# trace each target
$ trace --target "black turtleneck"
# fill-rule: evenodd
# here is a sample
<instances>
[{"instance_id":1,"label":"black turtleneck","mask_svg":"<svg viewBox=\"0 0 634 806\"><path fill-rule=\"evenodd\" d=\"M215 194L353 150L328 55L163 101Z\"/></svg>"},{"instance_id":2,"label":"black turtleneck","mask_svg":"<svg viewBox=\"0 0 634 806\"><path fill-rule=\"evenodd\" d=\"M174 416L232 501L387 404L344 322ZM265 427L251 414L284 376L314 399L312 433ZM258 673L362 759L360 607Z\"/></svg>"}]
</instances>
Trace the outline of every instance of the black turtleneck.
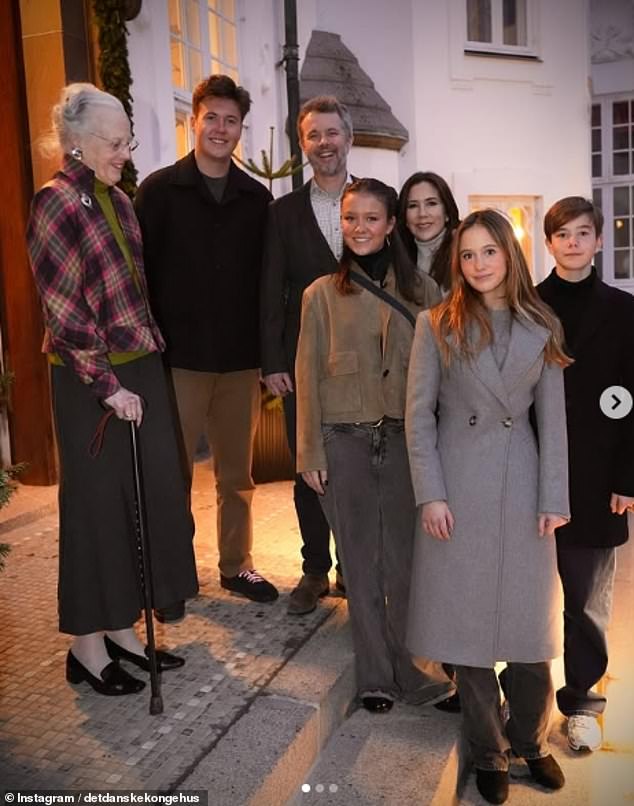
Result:
<instances>
[{"instance_id":1,"label":"black turtleneck","mask_svg":"<svg viewBox=\"0 0 634 806\"><path fill-rule=\"evenodd\" d=\"M383 284L391 261L391 253L387 241L380 251L366 255L358 255L351 252L351 257L373 281Z\"/></svg>"},{"instance_id":2,"label":"black turtleneck","mask_svg":"<svg viewBox=\"0 0 634 806\"><path fill-rule=\"evenodd\" d=\"M562 278L553 270L551 278L552 283L551 288L553 296L552 301L552 306L563 325L566 343L569 349L574 353L578 334L583 327L587 311L590 304L597 277L596 270L593 266L589 275L581 281L571 282Z\"/></svg>"}]
</instances>

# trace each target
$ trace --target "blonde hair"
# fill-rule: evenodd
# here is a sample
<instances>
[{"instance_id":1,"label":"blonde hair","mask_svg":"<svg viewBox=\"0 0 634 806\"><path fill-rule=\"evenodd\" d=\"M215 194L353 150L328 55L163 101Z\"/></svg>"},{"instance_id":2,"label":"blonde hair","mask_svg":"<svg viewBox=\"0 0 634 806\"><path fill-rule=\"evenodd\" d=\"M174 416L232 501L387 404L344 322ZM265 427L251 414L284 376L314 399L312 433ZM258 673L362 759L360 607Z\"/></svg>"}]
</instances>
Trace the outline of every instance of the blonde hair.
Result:
<instances>
[{"instance_id":1,"label":"blonde hair","mask_svg":"<svg viewBox=\"0 0 634 806\"><path fill-rule=\"evenodd\" d=\"M53 106L51 114L51 129L39 140L39 145L45 156L53 156L60 153L64 154L69 153L77 138L87 131L87 126L96 107L107 107L115 109L125 114L125 110L120 100L114 96L99 89L91 83L76 82L63 87L61 91L59 102Z\"/></svg>"},{"instance_id":2,"label":"blonde hair","mask_svg":"<svg viewBox=\"0 0 634 806\"><path fill-rule=\"evenodd\" d=\"M471 213L458 227L453 245L451 267L452 284L450 293L430 314L431 326L437 340L444 363L448 365L454 355L460 357L473 357L492 342L493 336L489 313L479 293L469 285L461 271L459 250L462 233L475 226L484 227L503 253L506 261L507 271L505 286L507 304L512 314L546 328L551 331L543 353L547 361L565 367L572 363L572 359L565 353L563 331L561 324L549 306L542 301L534 287L526 261L509 221L500 213L489 208ZM478 326L480 337L476 345L469 341L468 328L472 323Z\"/></svg>"}]
</instances>

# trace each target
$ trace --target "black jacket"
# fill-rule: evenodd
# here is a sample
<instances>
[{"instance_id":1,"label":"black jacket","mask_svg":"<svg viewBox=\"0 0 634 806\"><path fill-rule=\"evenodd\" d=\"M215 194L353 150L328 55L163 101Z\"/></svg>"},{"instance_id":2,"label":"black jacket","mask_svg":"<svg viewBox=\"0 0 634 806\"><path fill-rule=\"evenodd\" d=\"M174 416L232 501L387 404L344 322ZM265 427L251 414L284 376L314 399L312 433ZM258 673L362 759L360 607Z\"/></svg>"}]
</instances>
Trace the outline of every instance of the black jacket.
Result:
<instances>
[{"instance_id":1,"label":"black jacket","mask_svg":"<svg viewBox=\"0 0 634 806\"><path fill-rule=\"evenodd\" d=\"M268 204L272 197L266 188L232 163L222 200L218 204L210 193L191 153L173 165L157 171L146 178L140 186L135 199L135 208L142 229L146 273L152 309L167 343L166 355L169 366L207 372L231 372L259 367L259 286Z\"/></svg>"},{"instance_id":2,"label":"black jacket","mask_svg":"<svg viewBox=\"0 0 634 806\"><path fill-rule=\"evenodd\" d=\"M576 361L564 371L569 449L571 522L557 530L558 543L565 546L608 547L624 544L628 537L627 516L612 515L609 505L612 492L634 497L634 411L620 420L610 419L602 413L599 404L600 395L609 386L617 385L625 387L634 395L634 297L623 291L610 287L595 276L585 306L585 310L576 339L567 345L568 352ZM540 295L561 319L566 334L567 323L557 276L554 272L536 287Z\"/></svg>"},{"instance_id":3,"label":"black jacket","mask_svg":"<svg viewBox=\"0 0 634 806\"><path fill-rule=\"evenodd\" d=\"M320 276L337 271L338 263L319 227L312 208L309 181L300 188L274 201L270 206L261 292L261 334L263 374L287 372L294 376L294 365L300 326L302 296L304 289Z\"/></svg>"}]
</instances>

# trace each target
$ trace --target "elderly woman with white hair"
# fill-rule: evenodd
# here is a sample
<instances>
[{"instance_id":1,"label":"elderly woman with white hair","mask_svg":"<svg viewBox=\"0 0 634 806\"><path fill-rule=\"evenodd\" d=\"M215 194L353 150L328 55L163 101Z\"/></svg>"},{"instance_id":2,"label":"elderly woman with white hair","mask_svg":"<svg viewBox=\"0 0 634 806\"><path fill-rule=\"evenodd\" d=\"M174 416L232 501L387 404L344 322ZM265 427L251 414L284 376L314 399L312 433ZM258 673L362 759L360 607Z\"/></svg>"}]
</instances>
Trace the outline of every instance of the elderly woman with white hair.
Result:
<instances>
[{"instance_id":1,"label":"elderly woman with white hair","mask_svg":"<svg viewBox=\"0 0 634 806\"><path fill-rule=\"evenodd\" d=\"M119 665L122 659L147 672L150 668L146 650L133 628L142 608L135 534L135 507L130 445L129 420L138 423L144 472L154 605L165 621L178 620L184 613L184 600L197 594L197 581L192 542L193 527L161 355L165 343L148 307L140 231L129 198L115 186L134 147L129 121L119 100L89 84L71 84L63 89L59 103L53 108L53 131L49 140L64 155L61 170L34 196L28 230L28 248L45 318L44 350L50 363L53 404L60 461L60 531L58 600L60 631L75 636L65 664L68 682L86 682L103 695L123 695L138 692L146 685ZM182 666L185 660L165 651L157 652L160 672Z\"/></svg>"}]
</instances>

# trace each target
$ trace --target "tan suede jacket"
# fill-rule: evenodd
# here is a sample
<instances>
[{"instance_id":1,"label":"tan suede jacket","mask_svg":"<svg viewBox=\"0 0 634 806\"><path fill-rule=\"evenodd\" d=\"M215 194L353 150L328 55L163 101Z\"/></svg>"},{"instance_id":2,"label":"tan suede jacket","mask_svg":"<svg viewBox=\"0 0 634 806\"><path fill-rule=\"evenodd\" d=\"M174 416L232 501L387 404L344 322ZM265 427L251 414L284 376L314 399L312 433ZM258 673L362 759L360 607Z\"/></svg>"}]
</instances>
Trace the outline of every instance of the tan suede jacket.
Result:
<instances>
[{"instance_id":1,"label":"tan suede jacket","mask_svg":"<svg viewBox=\"0 0 634 806\"><path fill-rule=\"evenodd\" d=\"M301 325L295 369L297 406L297 471L327 470L321 431L322 423L363 423L376 422L384 416L404 418L407 372L414 329L402 314L364 289L344 297L336 288L333 274L319 278L306 289L303 296ZM396 290L394 273L390 268L386 278L385 290L394 296L416 316L424 307L402 299ZM438 291L436 302L441 298Z\"/></svg>"}]
</instances>

